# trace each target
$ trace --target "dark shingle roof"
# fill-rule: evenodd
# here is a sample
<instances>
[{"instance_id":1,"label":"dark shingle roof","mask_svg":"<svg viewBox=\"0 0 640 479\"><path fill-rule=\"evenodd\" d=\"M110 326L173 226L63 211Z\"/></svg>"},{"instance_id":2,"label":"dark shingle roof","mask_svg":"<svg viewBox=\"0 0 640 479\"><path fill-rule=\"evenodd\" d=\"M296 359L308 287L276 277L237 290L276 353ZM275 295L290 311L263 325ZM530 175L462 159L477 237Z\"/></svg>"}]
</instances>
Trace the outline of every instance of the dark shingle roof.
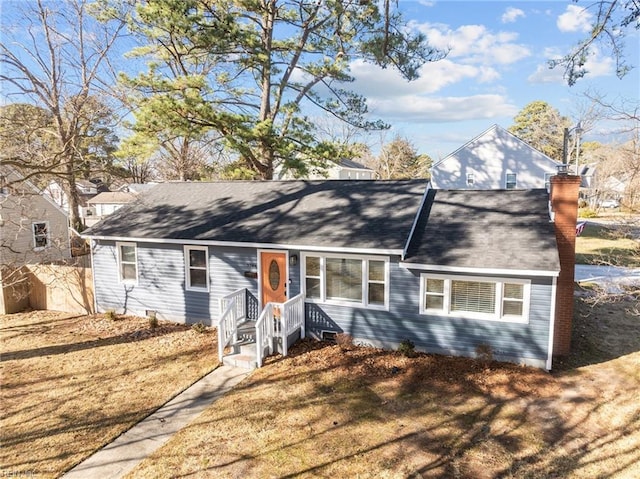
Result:
<instances>
[{"instance_id":1,"label":"dark shingle roof","mask_svg":"<svg viewBox=\"0 0 640 479\"><path fill-rule=\"evenodd\" d=\"M366 249L403 250L426 189L426 180L367 181L333 181L253 181L173 183L160 184L86 231L85 235L93 237L135 238L214 241Z\"/></svg>"},{"instance_id":2,"label":"dark shingle roof","mask_svg":"<svg viewBox=\"0 0 640 479\"><path fill-rule=\"evenodd\" d=\"M560 271L554 228L548 217L548 195L545 189L527 191L519 190L430 190L404 262L418 264L462 268L480 268L546 271Z\"/></svg>"}]
</instances>

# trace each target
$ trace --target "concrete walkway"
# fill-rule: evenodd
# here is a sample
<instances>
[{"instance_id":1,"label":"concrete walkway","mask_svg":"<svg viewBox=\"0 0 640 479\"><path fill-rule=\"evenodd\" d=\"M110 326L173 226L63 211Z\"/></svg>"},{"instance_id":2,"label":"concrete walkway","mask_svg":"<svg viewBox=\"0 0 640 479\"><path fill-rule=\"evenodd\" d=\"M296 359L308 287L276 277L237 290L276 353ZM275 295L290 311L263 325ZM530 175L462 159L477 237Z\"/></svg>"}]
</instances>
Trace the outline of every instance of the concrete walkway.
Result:
<instances>
[{"instance_id":1,"label":"concrete walkway","mask_svg":"<svg viewBox=\"0 0 640 479\"><path fill-rule=\"evenodd\" d=\"M72 469L61 477L69 479L84 479L91 478L110 479L121 478L131 471L135 466L169 440L174 434L187 425L214 402L244 379L251 371L222 365L167 403L154 413L136 425L109 444Z\"/></svg>"}]
</instances>

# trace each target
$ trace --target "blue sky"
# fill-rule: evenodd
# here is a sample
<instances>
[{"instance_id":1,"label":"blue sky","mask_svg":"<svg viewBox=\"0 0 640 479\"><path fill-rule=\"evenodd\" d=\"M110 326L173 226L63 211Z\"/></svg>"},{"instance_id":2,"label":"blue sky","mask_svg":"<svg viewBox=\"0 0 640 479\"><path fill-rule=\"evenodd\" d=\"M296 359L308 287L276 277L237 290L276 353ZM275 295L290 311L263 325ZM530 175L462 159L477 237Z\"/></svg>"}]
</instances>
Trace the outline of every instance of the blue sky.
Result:
<instances>
[{"instance_id":1,"label":"blue sky","mask_svg":"<svg viewBox=\"0 0 640 479\"><path fill-rule=\"evenodd\" d=\"M421 78L411 83L402 80L397 73L358 62L352 63L352 72L356 78L355 88L367 97L371 113L394 126L385 139L390 140L396 133L411 140L420 153L427 153L435 160L448 154L496 123L506 128L512 125L514 116L529 103L536 100L543 100L577 122L580 118L580 104L585 102L583 94L587 90L605 95L612 100L619 97L640 101L640 52L638 31L629 29L626 40L625 58L635 69L620 81L615 74L615 62L606 56L608 52L600 51L588 62L589 75L570 88L562 78L562 70L549 70L546 61L569 51L589 30L590 13L582 8L590 2L550 1L416 1L400 0L400 6L412 27L425 33L433 46L451 50L446 59L426 65L423 69ZM583 140L609 141L615 139L610 133L612 126L602 122L585 134Z\"/></svg>"},{"instance_id":2,"label":"blue sky","mask_svg":"<svg viewBox=\"0 0 640 479\"><path fill-rule=\"evenodd\" d=\"M615 62L607 56L609 51L597 51L586 66L590 73L573 87L568 87L562 76L562 70L548 70L547 61L566 53L588 33L593 16L585 7L592 4L591 0L516 1L400 0L399 5L409 23L409 28L422 31L433 46L450 51L446 59L424 65L421 79L408 83L393 69L384 70L357 60L351 63L351 71L357 80L350 86L367 98L372 118L379 118L393 126L389 132L369 135L367 142L376 152L381 141L388 142L397 134L409 139L420 153L427 153L435 160L442 158L496 123L506 128L512 125L514 116L531 101L540 100L547 102L576 123L580 118L585 90L604 95L611 101L621 98L640 102L640 32L631 28L627 31L625 56L634 69L620 81L615 74ZM22 0L0 2L2 31L21 31L21 27L15 25L16 9L28 4ZM600 122L583 135L583 141L594 140L609 143L620 139L611 134L616 124ZM136 66L123 60L117 67L129 71ZM118 46L122 54L132 46L125 43ZM3 103L7 101L5 92L0 97Z\"/></svg>"}]
</instances>

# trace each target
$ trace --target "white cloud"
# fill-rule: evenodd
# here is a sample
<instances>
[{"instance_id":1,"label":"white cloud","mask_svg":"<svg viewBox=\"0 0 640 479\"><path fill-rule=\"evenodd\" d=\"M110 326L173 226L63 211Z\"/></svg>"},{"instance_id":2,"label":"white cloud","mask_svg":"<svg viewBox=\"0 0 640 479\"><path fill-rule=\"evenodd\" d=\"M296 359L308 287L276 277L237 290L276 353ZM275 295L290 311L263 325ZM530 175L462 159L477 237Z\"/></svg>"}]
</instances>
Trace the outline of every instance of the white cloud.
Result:
<instances>
[{"instance_id":1,"label":"white cloud","mask_svg":"<svg viewBox=\"0 0 640 479\"><path fill-rule=\"evenodd\" d=\"M356 79L354 86L357 91L365 96L398 96L406 94L427 94L436 92L449 85L457 83L466 79L475 79L482 82L493 81L499 78L499 73L490 67L480 67L455 63L447 59L425 64L421 69L419 78L411 82L406 81L396 70L390 68L386 69L358 60L351 63L351 73Z\"/></svg>"},{"instance_id":2,"label":"white cloud","mask_svg":"<svg viewBox=\"0 0 640 479\"><path fill-rule=\"evenodd\" d=\"M563 75L564 71L562 67L557 67L552 69L545 63L537 66L536 71L532 74L527 79L529 83L537 84L550 83L563 83Z\"/></svg>"},{"instance_id":3,"label":"white cloud","mask_svg":"<svg viewBox=\"0 0 640 479\"><path fill-rule=\"evenodd\" d=\"M516 21L520 17L525 18L525 12L520 9L512 7L508 7L503 14L501 18L502 23L512 23Z\"/></svg>"},{"instance_id":4,"label":"white cloud","mask_svg":"<svg viewBox=\"0 0 640 479\"><path fill-rule=\"evenodd\" d=\"M556 23L560 31L565 33L570 32L579 32L586 33L591 30L592 16L586 9L575 5L568 5L565 12L559 16Z\"/></svg>"},{"instance_id":5,"label":"white cloud","mask_svg":"<svg viewBox=\"0 0 640 479\"><path fill-rule=\"evenodd\" d=\"M526 46L516 43L519 34L512 32L500 32L496 33L490 32L485 25L464 25L454 30L443 24L414 24L410 26L423 32L431 45L442 50L449 51L448 58L455 58L466 63L481 63L485 65L501 64L499 65L511 64L531 55L530 51Z\"/></svg>"},{"instance_id":6,"label":"white cloud","mask_svg":"<svg viewBox=\"0 0 640 479\"><path fill-rule=\"evenodd\" d=\"M598 77L611 76L615 74L615 64L614 59L602 55L600 51L596 47L592 47L592 51L584 66L588 76L592 78ZM536 71L527 78L530 83L561 83L565 82L563 76L565 67L559 66L550 70L547 63L537 66ZM548 48L545 52L545 56L550 59L558 59L562 56L556 51Z\"/></svg>"},{"instance_id":7,"label":"white cloud","mask_svg":"<svg viewBox=\"0 0 640 479\"><path fill-rule=\"evenodd\" d=\"M418 123L437 123L496 118L516 115L519 109L508 101L505 96L492 94L479 95L460 97L432 97L409 95L400 97L371 99L368 103L373 114L389 121L396 121Z\"/></svg>"}]
</instances>

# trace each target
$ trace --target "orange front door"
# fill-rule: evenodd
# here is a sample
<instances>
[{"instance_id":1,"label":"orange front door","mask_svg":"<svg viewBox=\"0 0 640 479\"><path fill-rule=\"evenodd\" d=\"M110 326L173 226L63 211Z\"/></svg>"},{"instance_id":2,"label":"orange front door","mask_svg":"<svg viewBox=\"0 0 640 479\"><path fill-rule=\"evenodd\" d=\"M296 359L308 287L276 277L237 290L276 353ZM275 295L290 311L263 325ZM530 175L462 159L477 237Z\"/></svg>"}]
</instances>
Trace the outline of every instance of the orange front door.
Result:
<instances>
[{"instance_id":1,"label":"orange front door","mask_svg":"<svg viewBox=\"0 0 640 479\"><path fill-rule=\"evenodd\" d=\"M284 303L286 300L286 283L287 279L286 262L286 254L274 252L260 252L261 260L261 292L262 307L271 302Z\"/></svg>"}]
</instances>

